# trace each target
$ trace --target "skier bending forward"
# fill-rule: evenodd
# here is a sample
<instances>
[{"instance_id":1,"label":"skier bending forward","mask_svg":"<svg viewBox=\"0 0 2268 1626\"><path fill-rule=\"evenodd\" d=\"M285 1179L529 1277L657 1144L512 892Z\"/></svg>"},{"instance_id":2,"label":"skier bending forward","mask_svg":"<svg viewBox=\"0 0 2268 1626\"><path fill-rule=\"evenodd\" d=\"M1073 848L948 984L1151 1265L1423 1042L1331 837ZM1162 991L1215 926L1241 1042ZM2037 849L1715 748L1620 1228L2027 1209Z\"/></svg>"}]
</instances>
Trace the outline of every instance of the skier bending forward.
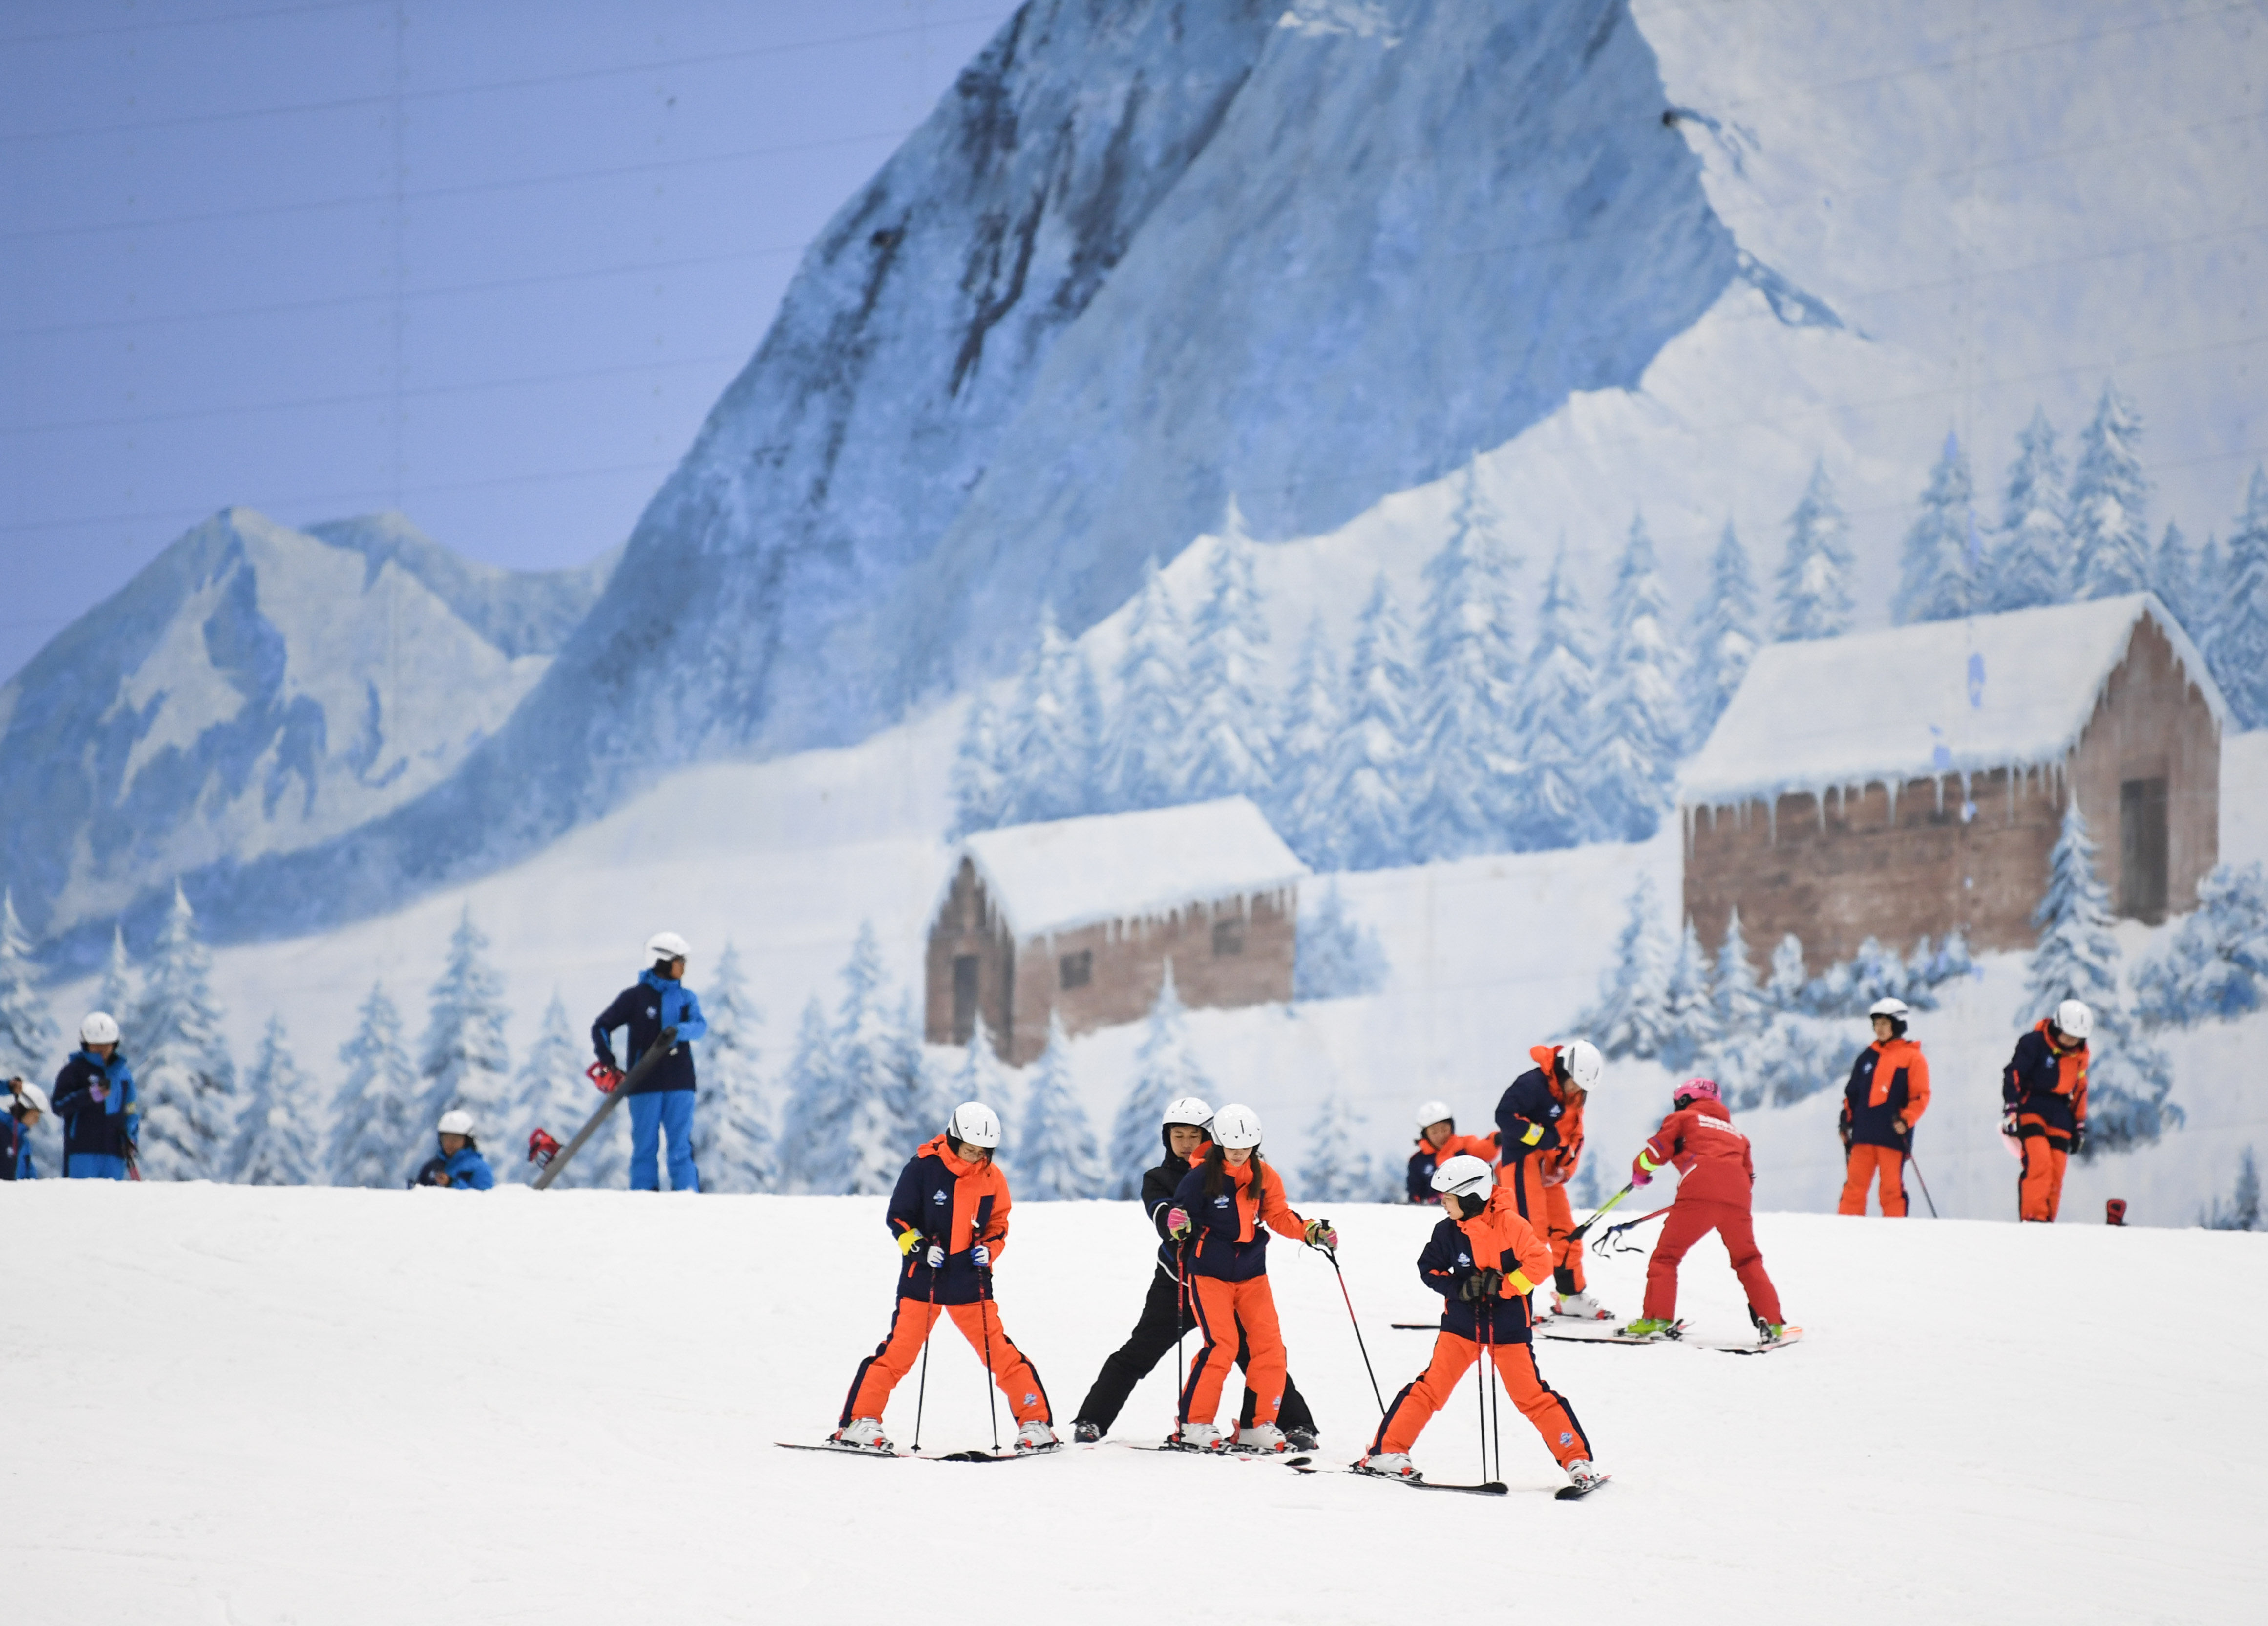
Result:
<instances>
[{"instance_id":1,"label":"skier bending forward","mask_svg":"<svg viewBox=\"0 0 2268 1626\"><path fill-rule=\"evenodd\" d=\"M955 1108L945 1132L924 1143L902 1171L886 1212L886 1223L905 1261L899 1274L896 1305L889 1334L854 1376L833 1442L849 1447L888 1452L880 1418L893 1389L912 1369L941 1309L949 1313L972 1348L986 1359L1020 1428L1013 1445L1020 1452L1056 1445L1048 1397L1035 1368L1007 1337L991 1293L992 1268L1006 1240L1011 1199L1006 1179L991 1159L1002 1136L997 1115L983 1103L968 1102Z\"/></svg>"},{"instance_id":2,"label":"skier bending forward","mask_svg":"<svg viewBox=\"0 0 2268 1626\"><path fill-rule=\"evenodd\" d=\"M1542 1380L1533 1351L1529 1294L1551 1275L1551 1249L1517 1210L1517 1193L1507 1184L1492 1186L1493 1170L1478 1157L1458 1156L1442 1164L1431 1180L1445 1211L1417 1261L1421 1280L1446 1300L1436 1345L1427 1370L1397 1393L1382 1420L1369 1452L1355 1466L1362 1472L1403 1478L1415 1477L1408 1452L1485 1348L1513 1400L1577 1489L1588 1489L1603 1476L1593 1466L1588 1439L1567 1401Z\"/></svg>"},{"instance_id":3,"label":"skier bending forward","mask_svg":"<svg viewBox=\"0 0 2268 1626\"><path fill-rule=\"evenodd\" d=\"M1688 1250L1712 1230L1719 1234L1748 1298L1751 1319L1765 1341L1786 1335L1780 1304L1755 1240L1752 1214L1753 1164L1748 1139L1734 1127L1713 1080L1695 1078L1678 1084L1673 1093L1673 1109L1633 1161L1632 1184L1648 1185L1658 1170L1675 1163L1683 1179L1649 1264L1642 1317L1623 1329L1627 1336L1668 1333L1674 1326L1679 1263Z\"/></svg>"}]
</instances>

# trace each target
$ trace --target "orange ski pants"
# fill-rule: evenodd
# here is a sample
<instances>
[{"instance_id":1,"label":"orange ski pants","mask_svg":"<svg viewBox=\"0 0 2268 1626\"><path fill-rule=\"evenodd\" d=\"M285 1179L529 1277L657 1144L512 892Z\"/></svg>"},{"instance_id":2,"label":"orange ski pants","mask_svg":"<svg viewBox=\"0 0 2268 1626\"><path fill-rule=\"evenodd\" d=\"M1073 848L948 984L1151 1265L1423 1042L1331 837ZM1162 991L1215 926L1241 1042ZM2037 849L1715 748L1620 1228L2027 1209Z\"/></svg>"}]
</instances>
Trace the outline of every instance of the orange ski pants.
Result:
<instances>
[{"instance_id":1,"label":"orange ski pants","mask_svg":"<svg viewBox=\"0 0 2268 1626\"><path fill-rule=\"evenodd\" d=\"M980 1358L988 1351L994 1378L1017 1422L1052 1422L1046 1393L1035 1369L1007 1337L994 1301L940 1306L921 1298L900 1297L888 1335L873 1356L860 1364L840 1422L844 1425L858 1418L880 1419L894 1387L911 1371L939 1315L947 1312Z\"/></svg>"},{"instance_id":2,"label":"orange ski pants","mask_svg":"<svg viewBox=\"0 0 2268 1626\"><path fill-rule=\"evenodd\" d=\"M1574 1223L1565 1184L1543 1187L1544 1224L1537 1229L1551 1250L1557 1285L1561 1292L1585 1291L1586 1281L1583 1265L1583 1244L1572 1237Z\"/></svg>"},{"instance_id":3,"label":"orange ski pants","mask_svg":"<svg viewBox=\"0 0 2268 1626\"><path fill-rule=\"evenodd\" d=\"M1287 1356L1268 1277L1263 1274L1245 1281L1232 1282L1200 1275L1189 1278L1196 1316L1206 1341L1190 1371L1182 1399L1181 1421L1207 1424L1214 1421L1226 1378L1237 1361L1240 1325L1250 1353L1244 1383L1256 1399L1252 1415L1255 1424L1276 1424L1287 1374Z\"/></svg>"},{"instance_id":4,"label":"orange ski pants","mask_svg":"<svg viewBox=\"0 0 2268 1626\"><path fill-rule=\"evenodd\" d=\"M2021 1138L2022 1170L2020 1180L2020 1218L2023 1221L2053 1223L2059 1210L2060 1193L2069 1155L2043 1134L2033 1134Z\"/></svg>"},{"instance_id":5,"label":"orange ski pants","mask_svg":"<svg viewBox=\"0 0 2268 1626\"><path fill-rule=\"evenodd\" d=\"M1373 1441L1372 1452L1407 1453L1432 1417L1446 1406L1466 1372L1481 1356L1480 1343L1445 1330L1439 1334L1429 1367L1395 1396ZM1531 1343L1493 1343L1494 1365L1518 1410L1529 1421L1559 1464L1591 1457L1587 1438L1566 1401L1541 1379Z\"/></svg>"},{"instance_id":6,"label":"orange ski pants","mask_svg":"<svg viewBox=\"0 0 2268 1626\"><path fill-rule=\"evenodd\" d=\"M1903 1182L1904 1154L1899 1149L1859 1143L1849 1147L1845 1183L1838 1204L1837 1213L1860 1216L1866 1213L1868 1189L1879 1172L1878 1198L1881 1215L1886 1217L1904 1217L1908 1210Z\"/></svg>"},{"instance_id":7,"label":"orange ski pants","mask_svg":"<svg viewBox=\"0 0 2268 1626\"><path fill-rule=\"evenodd\" d=\"M1647 1319L1675 1319L1678 1266L1691 1246L1712 1231L1719 1232L1735 1273L1747 1293L1750 1309L1775 1325L1785 1320L1773 1283L1765 1271L1755 1238L1752 1214L1744 1205L1681 1197L1674 1202L1649 1262L1642 1313Z\"/></svg>"}]
</instances>

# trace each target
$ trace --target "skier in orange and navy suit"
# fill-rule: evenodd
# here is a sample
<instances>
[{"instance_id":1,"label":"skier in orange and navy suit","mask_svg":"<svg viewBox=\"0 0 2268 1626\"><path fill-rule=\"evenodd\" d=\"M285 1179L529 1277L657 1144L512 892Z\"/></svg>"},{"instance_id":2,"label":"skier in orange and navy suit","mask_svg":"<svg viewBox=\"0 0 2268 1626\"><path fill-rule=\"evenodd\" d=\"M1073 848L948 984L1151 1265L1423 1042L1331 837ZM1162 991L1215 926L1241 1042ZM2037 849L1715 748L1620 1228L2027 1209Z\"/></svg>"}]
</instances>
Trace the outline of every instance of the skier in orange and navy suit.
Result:
<instances>
[{"instance_id":1,"label":"skier in orange and navy suit","mask_svg":"<svg viewBox=\"0 0 2268 1626\"><path fill-rule=\"evenodd\" d=\"M1902 1172L1912 1143L1912 1129L1928 1106L1931 1094L1928 1066L1918 1043L1905 1037L1908 1006L1897 998L1884 998L1869 1009L1876 1040L1858 1056L1846 1088L1837 1127L1846 1149L1846 1179L1837 1210L1842 1215L1864 1216L1869 1186L1879 1178L1878 1202L1883 1217L1904 1217L1908 1212Z\"/></svg>"},{"instance_id":2,"label":"skier in orange and navy suit","mask_svg":"<svg viewBox=\"0 0 2268 1626\"><path fill-rule=\"evenodd\" d=\"M1415 1480L1408 1452L1427 1424L1447 1402L1465 1373L1485 1352L1519 1409L1528 1420L1576 1487L1587 1490L1602 1478L1591 1463L1591 1445L1571 1406L1541 1378L1534 1355L1529 1296L1550 1271L1550 1250L1517 1211L1513 1189L1493 1183L1491 1167L1480 1158L1462 1156L1444 1161L1432 1179L1445 1211L1418 1260L1420 1280L1446 1300L1440 1334L1427 1370L1400 1391L1387 1410L1367 1454L1355 1467L1359 1472Z\"/></svg>"},{"instance_id":3,"label":"skier in orange and navy suit","mask_svg":"<svg viewBox=\"0 0 2268 1626\"><path fill-rule=\"evenodd\" d=\"M2059 1209L2060 1189L2068 1157L2081 1151L2085 1141L2091 1009L2077 999L2063 1000L2052 1018L2043 1020L2020 1039L2004 1075L2002 1134L2020 1140L2023 1159L2019 1191L2021 1221L2053 1223Z\"/></svg>"},{"instance_id":4,"label":"skier in orange and navy suit","mask_svg":"<svg viewBox=\"0 0 2268 1626\"><path fill-rule=\"evenodd\" d=\"M1457 1155L1471 1155L1493 1164L1497 1151L1495 1138L1457 1135L1454 1119L1447 1102L1436 1099L1421 1104L1416 1113L1420 1135L1408 1163L1405 1185L1410 1202L1427 1206L1440 1201L1430 1183L1437 1165Z\"/></svg>"},{"instance_id":5,"label":"skier in orange and navy suit","mask_svg":"<svg viewBox=\"0 0 2268 1626\"><path fill-rule=\"evenodd\" d=\"M831 1442L844 1448L890 1451L880 1421L894 1387L910 1371L941 1310L949 1314L972 1347L985 1357L1020 1428L1013 1445L1020 1452L1056 1445L1048 1397L1035 1369L1006 1335L990 1291L991 1272L1006 1241L1011 1200L1007 1182L991 1158L1001 1137L998 1118L983 1104L970 1102L955 1108L945 1132L924 1144L902 1173L886 1212L886 1223L905 1261L899 1275L896 1307L888 1337L859 1365Z\"/></svg>"},{"instance_id":6,"label":"skier in orange and navy suit","mask_svg":"<svg viewBox=\"0 0 2268 1626\"><path fill-rule=\"evenodd\" d=\"M1582 1107L1588 1090L1603 1076L1603 1061L1594 1044L1579 1039L1566 1044L1535 1046L1529 1053L1536 1065L1512 1081L1495 1109L1500 1160L1496 1179L1512 1192L1515 1211L1540 1233L1549 1237L1557 1221L1565 1236L1574 1229L1562 1186L1580 1155ZM1582 1290L1581 1265L1574 1263L1559 1290L1570 1293L1568 1312L1587 1319L1604 1312ZM1580 1260L1575 1245L1562 1243L1565 1253Z\"/></svg>"},{"instance_id":7,"label":"skier in orange and navy suit","mask_svg":"<svg viewBox=\"0 0 2268 1626\"><path fill-rule=\"evenodd\" d=\"M1543 1187L1543 1219L1538 1229L1551 1250L1554 1282L1554 1314L1582 1319L1612 1320L1612 1313L1587 1293L1581 1241L1574 1237L1574 1221L1566 1187L1580 1167L1583 1142L1583 1109L1587 1092L1572 1085L1565 1090L1565 1103L1557 1127L1559 1145L1536 1154L1535 1162Z\"/></svg>"}]
</instances>

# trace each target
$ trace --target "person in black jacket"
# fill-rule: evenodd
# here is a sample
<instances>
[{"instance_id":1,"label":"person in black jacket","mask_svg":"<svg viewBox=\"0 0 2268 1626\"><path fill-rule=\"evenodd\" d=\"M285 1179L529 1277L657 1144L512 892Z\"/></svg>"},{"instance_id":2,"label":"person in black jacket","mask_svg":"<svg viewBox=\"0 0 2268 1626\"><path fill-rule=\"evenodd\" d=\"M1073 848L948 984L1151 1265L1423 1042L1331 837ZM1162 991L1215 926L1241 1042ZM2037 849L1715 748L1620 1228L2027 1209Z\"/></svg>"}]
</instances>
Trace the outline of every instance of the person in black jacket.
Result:
<instances>
[{"instance_id":1,"label":"person in black jacket","mask_svg":"<svg viewBox=\"0 0 2268 1626\"><path fill-rule=\"evenodd\" d=\"M1075 1416L1072 1431L1076 1441L1092 1443L1105 1436L1136 1386L1197 1322L1182 1276L1179 1247L1167 1237L1166 1218L1177 1186L1207 1149L1211 1108L1202 1100L1186 1097L1169 1105L1160 1123L1164 1159L1143 1175L1141 1201L1161 1240L1142 1313L1127 1341L1107 1359ZM1290 1450L1313 1450L1319 1435L1306 1401L1287 1376L1278 1421ZM1249 1429L1257 1396L1248 1386L1240 1425ZM1241 1372L1248 1367L1249 1349L1241 1335L1236 1364Z\"/></svg>"}]
</instances>

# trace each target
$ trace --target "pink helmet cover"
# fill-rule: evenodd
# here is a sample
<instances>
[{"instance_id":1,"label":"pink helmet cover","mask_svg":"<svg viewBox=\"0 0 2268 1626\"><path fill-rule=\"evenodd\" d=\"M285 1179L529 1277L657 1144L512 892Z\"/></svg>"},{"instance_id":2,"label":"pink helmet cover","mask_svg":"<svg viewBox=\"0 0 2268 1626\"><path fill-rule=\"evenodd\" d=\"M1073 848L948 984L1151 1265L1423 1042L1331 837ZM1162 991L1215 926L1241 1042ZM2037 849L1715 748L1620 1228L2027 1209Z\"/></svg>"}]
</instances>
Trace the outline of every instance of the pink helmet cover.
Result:
<instances>
[{"instance_id":1,"label":"pink helmet cover","mask_svg":"<svg viewBox=\"0 0 2268 1626\"><path fill-rule=\"evenodd\" d=\"M1673 1091L1673 1108L1681 1108L1696 1099L1722 1100L1717 1083L1712 1079L1697 1077L1690 1079L1676 1086Z\"/></svg>"}]
</instances>

